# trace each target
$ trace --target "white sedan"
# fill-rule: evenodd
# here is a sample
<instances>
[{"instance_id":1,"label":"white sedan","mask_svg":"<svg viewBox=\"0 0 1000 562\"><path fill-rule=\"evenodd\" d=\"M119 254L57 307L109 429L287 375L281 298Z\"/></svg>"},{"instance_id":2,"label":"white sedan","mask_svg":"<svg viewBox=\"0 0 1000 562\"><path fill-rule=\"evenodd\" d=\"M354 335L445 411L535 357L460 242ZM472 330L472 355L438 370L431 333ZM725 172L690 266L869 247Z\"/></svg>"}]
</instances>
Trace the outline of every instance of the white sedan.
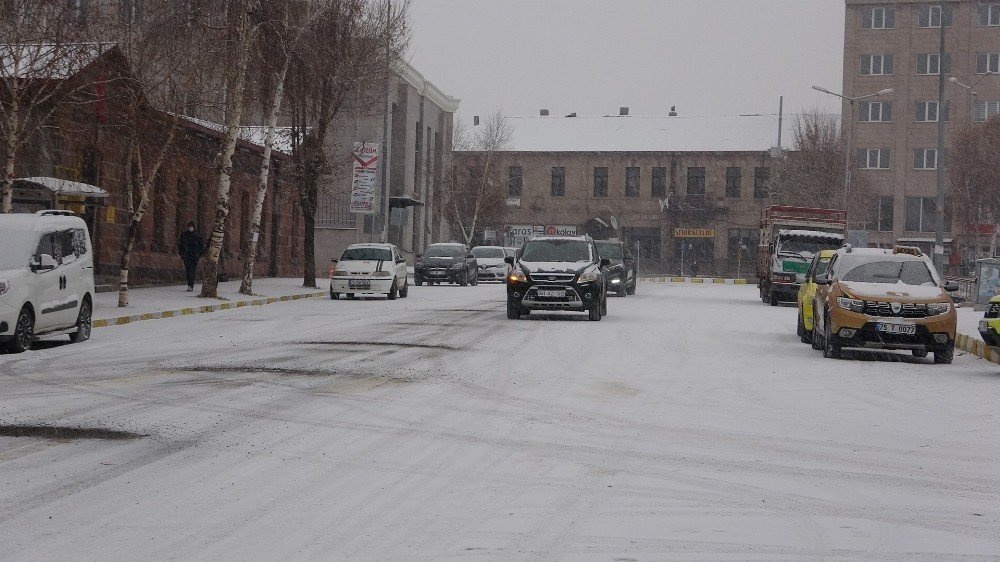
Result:
<instances>
[{"instance_id":1,"label":"white sedan","mask_svg":"<svg viewBox=\"0 0 1000 562\"><path fill-rule=\"evenodd\" d=\"M478 264L478 277L479 281L497 281L504 282L510 270L510 266L505 261L506 254L503 247L496 246L480 246L472 249L471 253L475 257Z\"/></svg>"},{"instance_id":2,"label":"white sedan","mask_svg":"<svg viewBox=\"0 0 1000 562\"><path fill-rule=\"evenodd\" d=\"M335 265L330 271L330 298L336 300L342 293L350 299L360 294L384 294L392 301L398 296L405 299L408 295L408 282L407 265L398 248L391 244L355 244L348 247L339 259L332 259Z\"/></svg>"}]
</instances>

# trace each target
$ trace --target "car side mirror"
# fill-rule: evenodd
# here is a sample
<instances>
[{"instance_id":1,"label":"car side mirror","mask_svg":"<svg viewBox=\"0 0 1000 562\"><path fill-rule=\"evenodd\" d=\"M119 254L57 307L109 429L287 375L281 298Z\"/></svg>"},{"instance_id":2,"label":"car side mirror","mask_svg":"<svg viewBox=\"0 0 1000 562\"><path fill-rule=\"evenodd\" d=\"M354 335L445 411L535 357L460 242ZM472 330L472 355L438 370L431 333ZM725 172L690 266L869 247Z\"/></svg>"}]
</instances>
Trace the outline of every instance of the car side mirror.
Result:
<instances>
[{"instance_id":1,"label":"car side mirror","mask_svg":"<svg viewBox=\"0 0 1000 562\"><path fill-rule=\"evenodd\" d=\"M954 292L960 289L958 282L954 281L946 281L944 285L944 290L948 292Z\"/></svg>"},{"instance_id":2,"label":"car side mirror","mask_svg":"<svg viewBox=\"0 0 1000 562\"><path fill-rule=\"evenodd\" d=\"M333 263L337 263L339 260L336 258L331 258L331 262Z\"/></svg>"},{"instance_id":3,"label":"car side mirror","mask_svg":"<svg viewBox=\"0 0 1000 562\"><path fill-rule=\"evenodd\" d=\"M510 256L506 256L503 261L508 264L513 266L515 262L514 257Z\"/></svg>"},{"instance_id":4,"label":"car side mirror","mask_svg":"<svg viewBox=\"0 0 1000 562\"><path fill-rule=\"evenodd\" d=\"M601 268L605 268L610 267L611 263L610 259L606 258L601 258L599 264Z\"/></svg>"},{"instance_id":5,"label":"car side mirror","mask_svg":"<svg viewBox=\"0 0 1000 562\"><path fill-rule=\"evenodd\" d=\"M34 265L35 272L48 271L53 270L57 267L57 263L53 256L46 254L41 254L39 257L38 263Z\"/></svg>"},{"instance_id":6,"label":"car side mirror","mask_svg":"<svg viewBox=\"0 0 1000 562\"><path fill-rule=\"evenodd\" d=\"M832 284L832 279L826 274L815 277L814 282L818 285L822 285L827 286Z\"/></svg>"}]
</instances>

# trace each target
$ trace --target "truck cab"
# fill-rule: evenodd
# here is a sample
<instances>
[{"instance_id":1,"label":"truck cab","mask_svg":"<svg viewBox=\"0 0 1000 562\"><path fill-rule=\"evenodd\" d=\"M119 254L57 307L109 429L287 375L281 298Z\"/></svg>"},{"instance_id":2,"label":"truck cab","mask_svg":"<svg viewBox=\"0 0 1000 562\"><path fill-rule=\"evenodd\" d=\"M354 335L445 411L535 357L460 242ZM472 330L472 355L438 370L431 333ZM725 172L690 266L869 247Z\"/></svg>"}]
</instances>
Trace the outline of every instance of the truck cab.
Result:
<instances>
[{"instance_id":1,"label":"truck cab","mask_svg":"<svg viewBox=\"0 0 1000 562\"><path fill-rule=\"evenodd\" d=\"M757 269L758 285L762 301L776 307L780 302L795 302L801 285L816 254L823 250L833 250L844 246L846 235L846 212L837 210L778 206L769 206L762 211L760 245L758 250Z\"/></svg>"}]
</instances>

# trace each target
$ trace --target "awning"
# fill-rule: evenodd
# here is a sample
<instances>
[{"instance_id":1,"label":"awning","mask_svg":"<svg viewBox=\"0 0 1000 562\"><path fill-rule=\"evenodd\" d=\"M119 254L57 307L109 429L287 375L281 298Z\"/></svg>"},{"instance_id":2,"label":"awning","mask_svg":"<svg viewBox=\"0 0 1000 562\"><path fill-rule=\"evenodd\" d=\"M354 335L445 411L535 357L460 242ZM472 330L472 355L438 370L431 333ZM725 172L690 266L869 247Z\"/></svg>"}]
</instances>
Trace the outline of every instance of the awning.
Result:
<instances>
[{"instance_id":1,"label":"awning","mask_svg":"<svg viewBox=\"0 0 1000 562\"><path fill-rule=\"evenodd\" d=\"M415 206L424 206L421 202L412 197L406 196L389 196L389 209L398 208L403 208Z\"/></svg>"},{"instance_id":2,"label":"awning","mask_svg":"<svg viewBox=\"0 0 1000 562\"><path fill-rule=\"evenodd\" d=\"M18 178L14 180L14 189L35 189L46 190L53 196L82 196L82 197L103 199L109 196L107 192L96 186L79 182L50 177L31 177L27 178Z\"/></svg>"}]
</instances>

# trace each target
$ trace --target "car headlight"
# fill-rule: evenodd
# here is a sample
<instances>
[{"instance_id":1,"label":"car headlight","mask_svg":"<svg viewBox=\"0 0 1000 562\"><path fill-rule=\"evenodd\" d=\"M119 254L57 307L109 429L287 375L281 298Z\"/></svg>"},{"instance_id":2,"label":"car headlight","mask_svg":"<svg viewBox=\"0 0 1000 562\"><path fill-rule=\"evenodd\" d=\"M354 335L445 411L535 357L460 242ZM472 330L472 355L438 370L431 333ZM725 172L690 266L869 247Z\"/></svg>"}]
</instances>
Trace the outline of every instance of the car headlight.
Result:
<instances>
[{"instance_id":1,"label":"car headlight","mask_svg":"<svg viewBox=\"0 0 1000 562\"><path fill-rule=\"evenodd\" d=\"M937 315L944 314L950 311L951 307L951 303L929 303L927 306L928 315Z\"/></svg>"},{"instance_id":2,"label":"car headlight","mask_svg":"<svg viewBox=\"0 0 1000 562\"><path fill-rule=\"evenodd\" d=\"M837 302L838 306L843 309L850 310L854 312L863 312L865 304L864 300L853 299L842 297L838 297Z\"/></svg>"},{"instance_id":3,"label":"car headlight","mask_svg":"<svg viewBox=\"0 0 1000 562\"><path fill-rule=\"evenodd\" d=\"M590 272L586 272L580 275L578 281L582 283L594 282L598 280L599 275L595 270Z\"/></svg>"},{"instance_id":4,"label":"car headlight","mask_svg":"<svg viewBox=\"0 0 1000 562\"><path fill-rule=\"evenodd\" d=\"M514 269L508 276L508 282L527 282L527 277L522 271L518 269Z\"/></svg>"},{"instance_id":5,"label":"car headlight","mask_svg":"<svg viewBox=\"0 0 1000 562\"><path fill-rule=\"evenodd\" d=\"M615 278L611 280L612 285L613 284L618 284L622 281L618 278Z\"/></svg>"},{"instance_id":6,"label":"car headlight","mask_svg":"<svg viewBox=\"0 0 1000 562\"><path fill-rule=\"evenodd\" d=\"M2 295L6 293L10 288L10 282L6 280L0 280L0 295Z\"/></svg>"},{"instance_id":7,"label":"car headlight","mask_svg":"<svg viewBox=\"0 0 1000 562\"><path fill-rule=\"evenodd\" d=\"M392 275L392 273L388 271L375 271L370 274L374 277L388 277Z\"/></svg>"}]
</instances>

